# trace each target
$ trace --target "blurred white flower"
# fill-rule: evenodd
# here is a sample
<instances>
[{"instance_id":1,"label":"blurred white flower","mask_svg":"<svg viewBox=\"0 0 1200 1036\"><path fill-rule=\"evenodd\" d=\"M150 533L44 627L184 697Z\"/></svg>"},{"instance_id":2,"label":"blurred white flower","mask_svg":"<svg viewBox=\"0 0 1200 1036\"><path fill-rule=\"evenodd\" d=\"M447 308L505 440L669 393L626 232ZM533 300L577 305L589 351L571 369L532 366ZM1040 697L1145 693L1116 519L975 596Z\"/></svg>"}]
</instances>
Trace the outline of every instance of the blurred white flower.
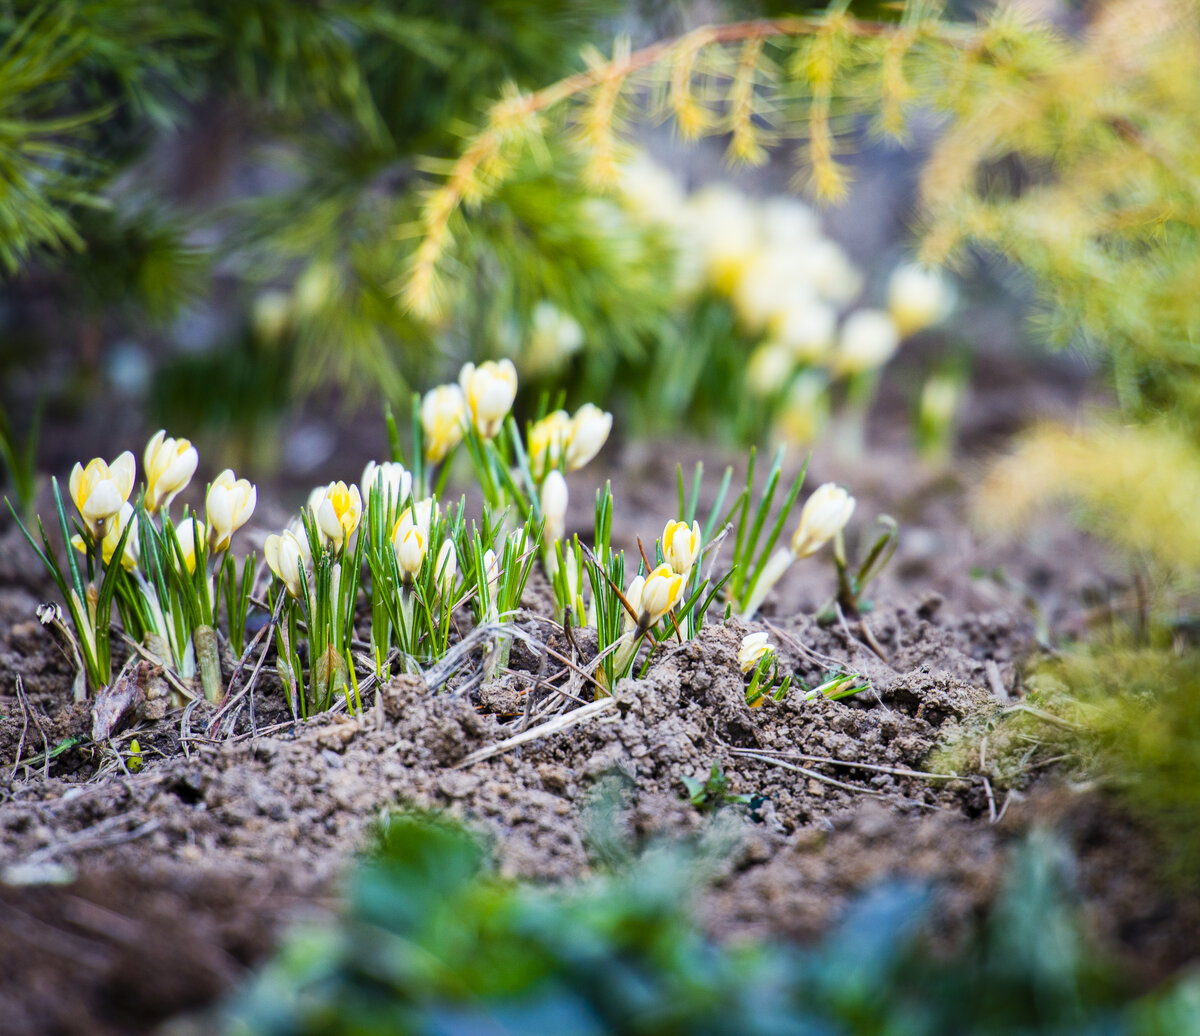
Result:
<instances>
[{"instance_id":1,"label":"blurred white flower","mask_svg":"<svg viewBox=\"0 0 1200 1036\"><path fill-rule=\"evenodd\" d=\"M747 385L752 394L761 397L769 397L776 393L785 385L795 366L790 350L780 342L769 342L758 346L751 355L747 367Z\"/></svg>"},{"instance_id":2,"label":"blurred white flower","mask_svg":"<svg viewBox=\"0 0 1200 1036\"><path fill-rule=\"evenodd\" d=\"M760 247L761 241L759 214L746 196L727 185L718 184L705 188L689 197L686 208L686 232L690 242L698 250L710 283L721 293L730 294L746 266Z\"/></svg>"},{"instance_id":3,"label":"blurred white flower","mask_svg":"<svg viewBox=\"0 0 1200 1036\"><path fill-rule=\"evenodd\" d=\"M685 208L684 196L680 182L668 169L656 162L643 152L637 152L620 167L618 189L625 204L636 217L647 223L677 225L683 220Z\"/></svg>"},{"instance_id":4,"label":"blurred white flower","mask_svg":"<svg viewBox=\"0 0 1200 1036\"><path fill-rule=\"evenodd\" d=\"M364 469L361 480L361 493L364 510L371 507L371 497L377 482L381 483L383 494L382 507L395 507L408 498L412 487L412 475L401 463L390 461L379 463L373 460L368 462Z\"/></svg>"},{"instance_id":5,"label":"blurred white flower","mask_svg":"<svg viewBox=\"0 0 1200 1036\"><path fill-rule=\"evenodd\" d=\"M915 264L907 264L896 267L889 280L887 296L888 310L902 337L906 337L940 322L948 316L954 306L955 294L952 284L940 270L923 267Z\"/></svg>"},{"instance_id":6,"label":"blurred white flower","mask_svg":"<svg viewBox=\"0 0 1200 1036\"><path fill-rule=\"evenodd\" d=\"M556 540L561 540L565 533L565 520L568 501L568 487L562 473L556 469L549 472L545 479L541 491L540 504L545 520L543 543L548 546Z\"/></svg>"},{"instance_id":7,"label":"blurred white flower","mask_svg":"<svg viewBox=\"0 0 1200 1036\"><path fill-rule=\"evenodd\" d=\"M425 445L425 458L432 462L439 462L444 459L447 453L462 440L467 412L466 401L462 389L456 384L446 384L435 387L426 393L421 402L420 415Z\"/></svg>"},{"instance_id":8,"label":"blurred white flower","mask_svg":"<svg viewBox=\"0 0 1200 1036\"><path fill-rule=\"evenodd\" d=\"M863 309L853 312L844 322L834 360L834 367L840 374L853 374L877 368L886 363L896 351L900 343L900 334L892 318L884 311L872 309Z\"/></svg>"},{"instance_id":9,"label":"blurred white flower","mask_svg":"<svg viewBox=\"0 0 1200 1036\"><path fill-rule=\"evenodd\" d=\"M499 361L486 361L479 365L467 362L460 371L459 381L470 416L478 433L485 438L492 438L496 435L512 407L517 391L517 372L511 360L503 359Z\"/></svg>"},{"instance_id":10,"label":"blurred white flower","mask_svg":"<svg viewBox=\"0 0 1200 1036\"><path fill-rule=\"evenodd\" d=\"M531 314L529 335L521 358L524 368L534 374L547 374L558 370L576 352L582 347L584 340L584 331L576 319L547 300L538 302Z\"/></svg>"},{"instance_id":11,"label":"blurred white flower","mask_svg":"<svg viewBox=\"0 0 1200 1036\"><path fill-rule=\"evenodd\" d=\"M765 199L762 204L762 224L764 236L768 244L792 246L802 242L821 237L821 230L819 218L812 208L798 198L785 195L779 195Z\"/></svg>"},{"instance_id":12,"label":"blurred white flower","mask_svg":"<svg viewBox=\"0 0 1200 1036\"><path fill-rule=\"evenodd\" d=\"M837 317L834 309L826 303L815 299L795 300L778 315L773 325L774 338L786 347L794 360L806 363L812 363L825 357L833 347L835 338Z\"/></svg>"}]
</instances>

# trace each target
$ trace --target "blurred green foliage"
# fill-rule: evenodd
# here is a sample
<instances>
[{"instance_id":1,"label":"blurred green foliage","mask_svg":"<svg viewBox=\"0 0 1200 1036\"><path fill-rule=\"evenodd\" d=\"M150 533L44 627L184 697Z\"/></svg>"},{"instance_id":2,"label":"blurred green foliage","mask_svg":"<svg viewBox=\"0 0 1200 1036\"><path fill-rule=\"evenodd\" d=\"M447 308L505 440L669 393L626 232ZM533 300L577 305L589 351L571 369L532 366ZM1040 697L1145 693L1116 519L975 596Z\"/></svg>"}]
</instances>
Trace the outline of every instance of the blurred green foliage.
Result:
<instances>
[{"instance_id":1,"label":"blurred green foliage","mask_svg":"<svg viewBox=\"0 0 1200 1036\"><path fill-rule=\"evenodd\" d=\"M598 1036L603 1033L878 1034L913 1036L968 1032L976 1034L1196 1033L1200 990L1194 979L1134 1001L1120 971L1103 963L1084 935L1069 892L1068 861L1058 843L1039 834L1016 852L1004 890L984 921L954 953L930 952L932 918L927 891L901 882L865 893L821 942L810 949L760 943L716 944L698 931L688 906L705 888L703 858L680 847L650 849L620 869L558 892L501 881L484 870L484 850L466 833L445 820L404 814L388 821L368 859L350 875L346 910L337 926L297 931L270 965L231 1003L224 1020L225 1032L267 1034L553 1032L562 1036Z\"/></svg>"}]
</instances>

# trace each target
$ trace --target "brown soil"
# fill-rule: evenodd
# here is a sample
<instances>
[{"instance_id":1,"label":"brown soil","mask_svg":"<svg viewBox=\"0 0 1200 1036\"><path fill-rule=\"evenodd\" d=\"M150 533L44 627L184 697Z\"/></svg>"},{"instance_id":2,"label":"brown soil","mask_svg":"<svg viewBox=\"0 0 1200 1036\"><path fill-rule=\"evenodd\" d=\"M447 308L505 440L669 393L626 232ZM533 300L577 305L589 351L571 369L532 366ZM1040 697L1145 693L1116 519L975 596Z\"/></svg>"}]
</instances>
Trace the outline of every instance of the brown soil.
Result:
<instances>
[{"instance_id":1,"label":"brown soil","mask_svg":"<svg viewBox=\"0 0 1200 1036\"><path fill-rule=\"evenodd\" d=\"M977 773L950 780L914 776L940 738L1019 697L1022 662L1034 650L1035 620L1022 598L1030 595L1055 631L1080 629L1081 601L1104 600L1114 584L1095 545L1056 522L1021 544L983 544L966 529L960 485L896 453L844 468L826 460L808 484L836 476L855 487L861 517L890 511L905 530L897 560L872 592L878 606L861 620L822 628L810 617L831 589L827 558L794 566L757 628L772 628L785 666L811 685L834 663L867 676L873 689L850 700L804 702L801 693L759 709L747 708L736 656L743 626L711 624L693 641L663 650L642 682L620 684L611 707L588 720L484 760L460 766L469 754L521 732L527 708L552 705L534 684L559 668L526 646L513 649L513 674L493 686L433 695L418 677L390 683L359 719L333 715L291 725L269 680L258 684L254 737L244 710L231 734L208 737L204 710L137 725L147 767L137 775L121 772L111 751L90 744L91 710L69 703L71 673L31 614L49 592L22 544L7 534L0 543L0 759L7 760L0 792L0 1023L23 1032L128 1032L212 1001L269 952L283 924L301 912L328 908L348 859L382 809L404 803L436 807L462 817L491 840L501 873L555 881L587 874L599 850L588 842L588 812L602 778L619 775L626 832L634 841L697 832L708 818L686 800L681 776L703 778L719 760L734 792L755 796L738 846L700 906L705 925L722 939L768 934L811 938L822 931L858 889L895 874L935 879L948 933L977 914L995 890L1010 844L1033 824L1052 824L1066 833L1079 853L1080 883L1097 938L1149 982L1187 962L1200 915L1197 899L1174 899L1160 889L1148 840L1093 793L1067 790L1043 770L1010 789L991 789ZM673 450L626 451L619 469L575 478L574 524L585 530L590 486L610 474L617 489L617 535L629 546L654 539L674 508ZM532 586L527 631L567 654L572 647L544 616L544 592ZM26 760L72 736L80 740L44 766L12 767L19 746ZM33 716L10 693L20 673ZM1004 570L1001 580L971 578L971 569Z\"/></svg>"}]
</instances>

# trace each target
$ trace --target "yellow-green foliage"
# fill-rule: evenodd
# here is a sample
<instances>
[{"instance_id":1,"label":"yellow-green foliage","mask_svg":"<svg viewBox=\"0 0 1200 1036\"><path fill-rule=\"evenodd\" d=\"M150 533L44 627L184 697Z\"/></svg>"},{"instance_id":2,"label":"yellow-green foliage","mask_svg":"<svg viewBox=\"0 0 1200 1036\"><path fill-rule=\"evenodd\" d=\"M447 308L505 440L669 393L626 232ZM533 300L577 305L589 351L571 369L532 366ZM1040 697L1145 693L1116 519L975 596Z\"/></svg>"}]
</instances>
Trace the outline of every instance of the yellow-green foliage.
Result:
<instances>
[{"instance_id":1,"label":"yellow-green foliage","mask_svg":"<svg viewBox=\"0 0 1200 1036\"><path fill-rule=\"evenodd\" d=\"M1200 456L1193 441L1163 421L1142 425L1122 425L1097 419L1079 430L1043 425L1025 436L1014 451L992 467L975 502L977 516L984 525L1012 530L1029 521L1036 508L1063 498L1081 505L1086 521L1105 536L1128 551L1149 556L1165 569L1193 573L1200 569L1200 523L1196 517L1200 499Z\"/></svg>"}]
</instances>

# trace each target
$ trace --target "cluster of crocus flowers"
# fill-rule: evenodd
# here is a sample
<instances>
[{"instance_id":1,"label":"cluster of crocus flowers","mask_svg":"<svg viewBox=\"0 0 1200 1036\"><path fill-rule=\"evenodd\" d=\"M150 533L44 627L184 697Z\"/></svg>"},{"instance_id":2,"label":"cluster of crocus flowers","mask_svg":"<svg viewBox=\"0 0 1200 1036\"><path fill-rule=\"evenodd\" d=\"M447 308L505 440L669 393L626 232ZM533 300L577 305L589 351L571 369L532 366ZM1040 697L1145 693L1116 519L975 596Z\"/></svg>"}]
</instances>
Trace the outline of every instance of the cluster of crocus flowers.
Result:
<instances>
[{"instance_id":1,"label":"cluster of crocus flowers","mask_svg":"<svg viewBox=\"0 0 1200 1036\"><path fill-rule=\"evenodd\" d=\"M589 403L580 407L573 416L562 410L552 411L530 427L528 444L530 465L534 477L540 479L560 465L568 471L579 470L595 457L608 439L612 426L612 415Z\"/></svg>"},{"instance_id":2,"label":"cluster of crocus flowers","mask_svg":"<svg viewBox=\"0 0 1200 1036\"><path fill-rule=\"evenodd\" d=\"M826 483L815 489L802 508L798 524L788 545L780 548L768 559L751 594L740 613L743 619L749 619L755 614L766 596L795 560L811 556L840 534L853 514L856 501L844 488L832 483Z\"/></svg>"}]
</instances>

